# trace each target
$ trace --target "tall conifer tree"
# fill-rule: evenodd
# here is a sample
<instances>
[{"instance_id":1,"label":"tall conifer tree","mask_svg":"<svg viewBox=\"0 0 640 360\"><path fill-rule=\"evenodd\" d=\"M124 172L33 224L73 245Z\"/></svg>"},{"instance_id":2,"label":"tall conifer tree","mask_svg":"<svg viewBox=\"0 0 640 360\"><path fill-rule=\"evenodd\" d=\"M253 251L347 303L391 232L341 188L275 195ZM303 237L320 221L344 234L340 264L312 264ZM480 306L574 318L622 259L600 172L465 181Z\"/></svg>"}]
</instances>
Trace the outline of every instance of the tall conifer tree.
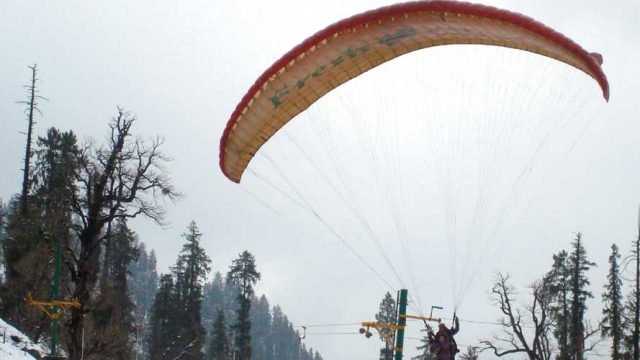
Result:
<instances>
[{"instance_id":1,"label":"tall conifer tree","mask_svg":"<svg viewBox=\"0 0 640 360\"><path fill-rule=\"evenodd\" d=\"M553 300L554 304L551 308L551 312L554 319L555 325L553 333L558 344L559 352L557 360L567 360L571 359L569 341L570 309L570 274L568 260L569 255L564 249L557 254L553 255L553 263L552 268L544 277L544 283L551 293L555 295Z\"/></svg>"},{"instance_id":2,"label":"tall conifer tree","mask_svg":"<svg viewBox=\"0 0 640 360\"><path fill-rule=\"evenodd\" d=\"M28 216L23 216L15 202L7 223L7 239L3 244L5 259L6 288L2 292L2 306L5 319L21 324L22 330L36 340L48 331L47 321L43 318L40 310L29 306L23 301L25 294L31 293L34 299L48 299L54 296L53 285L56 243L60 243L62 249L73 248L70 232L72 222L71 199L76 191L74 174L78 166L77 159L78 149L75 135L71 132L61 132L54 128L50 128L45 137L38 138L30 181L29 210ZM70 298L68 293L70 277L68 272L64 271L61 277L56 297L61 298ZM61 252L62 263L70 261L69 252Z\"/></svg>"},{"instance_id":3,"label":"tall conifer tree","mask_svg":"<svg viewBox=\"0 0 640 360\"><path fill-rule=\"evenodd\" d=\"M379 306L379 310L375 316L376 322L387 324L396 324L396 304L395 300L389 292L387 292L384 297ZM392 337L393 330L388 328L383 328L380 333L380 339L384 342L384 346L381 349L379 359L382 360L392 360L394 351L392 345L385 339Z\"/></svg>"},{"instance_id":4,"label":"tall conifer tree","mask_svg":"<svg viewBox=\"0 0 640 360\"><path fill-rule=\"evenodd\" d=\"M260 274L257 270L254 256L249 252L245 250L235 261L234 259L227 278L233 283L240 287L240 292L238 296L239 307L237 311L237 321L234 326L235 334L235 346L237 353L236 360L250 360L252 356L251 341L251 323L250 319L251 297L253 294L253 287L260 278Z\"/></svg>"},{"instance_id":5,"label":"tall conifer tree","mask_svg":"<svg viewBox=\"0 0 640 360\"><path fill-rule=\"evenodd\" d=\"M177 304L174 280L171 274L160 275L159 288L152 305L149 336L150 360L156 360L165 359L171 350L177 330Z\"/></svg>"},{"instance_id":6,"label":"tall conifer tree","mask_svg":"<svg viewBox=\"0 0 640 360\"><path fill-rule=\"evenodd\" d=\"M135 328L134 315L134 305L130 297L127 278L129 265L138 258L138 250L136 246L137 236L128 226L125 219L118 219L113 226L112 231L105 236L109 236L106 242L110 244L109 251L105 253L102 270L103 274L100 285L101 290L97 299L93 315L88 322L88 330L92 331L93 340L102 344L99 349L101 356L112 358L125 359L130 358L133 352L134 340L130 332Z\"/></svg>"},{"instance_id":7,"label":"tall conifer tree","mask_svg":"<svg viewBox=\"0 0 640 360\"><path fill-rule=\"evenodd\" d=\"M136 247L139 253L138 260L134 262L130 265L128 270L130 274L129 281L129 287L131 290L131 296L136 308L135 313L138 320L144 319L145 314L149 312L154 299L158 284L157 261L154 250L148 252L145 244L141 241Z\"/></svg>"},{"instance_id":8,"label":"tall conifer tree","mask_svg":"<svg viewBox=\"0 0 640 360\"><path fill-rule=\"evenodd\" d=\"M609 272L607 276L607 282L604 287L605 289L602 295L604 306L603 310L602 331L602 336L610 336L612 340L611 354L612 360L617 360L621 359L621 348L624 332L622 319L623 311L622 282L620 276L620 268L619 264L620 256L617 246L614 244L611 246L612 252L609 258Z\"/></svg>"},{"instance_id":9,"label":"tall conifer tree","mask_svg":"<svg viewBox=\"0 0 640 360\"><path fill-rule=\"evenodd\" d=\"M211 336L211 342L209 348L209 354L208 358L212 360L230 360L230 340L225 317L223 310L219 310L213 329Z\"/></svg>"},{"instance_id":10,"label":"tall conifer tree","mask_svg":"<svg viewBox=\"0 0 640 360\"><path fill-rule=\"evenodd\" d=\"M625 336L625 346L630 355L632 360L640 360L640 212L638 218L638 236L632 243L632 247L631 254L625 260L625 265L632 265L632 287L625 306L625 327L630 329L630 333Z\"/></svg>"},{"instance_id":11,"label":"tall conifer tree","mask_svg":"<svg viewBox=\"0 0 640 360\"><path fill-rule=\"evenodd\" d=\"M572 356L575 360L584 360L585 327L584 320L584 315L587 308L586 303L587 299L594 297L588 289L590 282L585 273L596 264L589 261L582 240L582 235L578 233L572 245L572 251L569 257L571 299L570 306L571 317L570 326L570 340Z\"/></svg>"},{"instance_id":12,"label":"tall conifer tree","mask_svg":"<svg viewBox=\"0 0 640 360\"><path fill-rule=\"evenodd\" d=\"M263 360L273 360L270 355L269 350L271 342L270 336L271 322L270 305L265 295L263 295L259 298L252 296L252 305L250 313L251 327L251 338L252 358Z\"/></svg>"},{"instance_id":13,"label":"tall conifer tree","mask_svg":"<svg viewBox=\"0 0 640 360\"><path fill-rule=\"evenodd\" d=\"M180 308L177 314L179 321L177 340L177 349L187 354L190 359L201 359L205 336L205 330L202 324L201 313L204 280L211 269L210 265L211 261L200 244L202 235L194 221L189 224L187 231L183 236L186 241L179 255L174 270L176 281L176 293Z\"/></svg>"},{"instance_id":14,"label":"tall conifer tree","mask_svg":"<svg viewBox=\"0 0 640 360\"><path fill-rule=\"evenodd\" d=\"M130 291L130 296L134 306L133 314L135 319L135 323L136 331L135 335L137 358L142 359L147 359L149 352L148 342L144 341L149 331L149 316L151 309L157 290L158 283L157 264L155 253L152 249L149 253L144 243L139 241L135 246L138 250L139 255L137 261L131 263L128 269L129 274L128 279L128 287Z\"/></svg>"}]
</instances>

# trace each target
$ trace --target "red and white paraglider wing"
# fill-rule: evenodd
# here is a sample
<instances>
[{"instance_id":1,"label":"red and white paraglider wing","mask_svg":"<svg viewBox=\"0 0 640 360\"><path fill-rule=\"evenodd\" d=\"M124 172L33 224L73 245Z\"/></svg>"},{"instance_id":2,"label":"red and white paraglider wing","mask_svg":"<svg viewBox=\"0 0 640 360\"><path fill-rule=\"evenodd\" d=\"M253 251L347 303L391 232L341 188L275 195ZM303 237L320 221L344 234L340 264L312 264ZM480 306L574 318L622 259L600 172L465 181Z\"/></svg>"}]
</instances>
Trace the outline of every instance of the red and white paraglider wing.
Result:
<instances>
[{"instance_id":1,"label":"red and white paraglider wing","mask_svg":"<svg viewBox=\"0 0 640 360\"><path fill-rule=\"evenodd\" d=\"M284 125L328 92L351 79L383 63L415 50L441 45L458 44L484 44L519 49L556 59L581 70L595 79L601 87L605 100L610 96L607 78L601 68L602 56L590 53L568 38L548 27L532 19L519 14L482 5L448 1L421 1L394 5L363 13L336 23L315 34L294 48L277 61L260 76L242 99L229 119L220 143L220 165L224 174L234 182L239 182L245 169L260 147Z\"/></svg>"}]
</instances>

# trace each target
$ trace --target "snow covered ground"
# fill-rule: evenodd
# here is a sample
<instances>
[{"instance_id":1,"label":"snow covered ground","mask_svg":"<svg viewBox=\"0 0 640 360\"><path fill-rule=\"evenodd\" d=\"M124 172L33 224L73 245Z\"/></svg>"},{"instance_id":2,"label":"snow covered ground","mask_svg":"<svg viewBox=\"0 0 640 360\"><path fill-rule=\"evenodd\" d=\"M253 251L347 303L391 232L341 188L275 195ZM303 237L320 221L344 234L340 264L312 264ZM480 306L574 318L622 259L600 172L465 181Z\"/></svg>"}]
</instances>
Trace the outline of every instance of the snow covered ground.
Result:
<instances>
[{"instance_id":1,"label":"snow covered ground","mask_svg":"<svg viewBox=\"0 0 640 360\"><path fill-rule=\"evenodd\" d=\"M22 333L12 326L6 323L4 320L0 319L0 360L36 360L29 352L37 352L43 356L47 354L47 350L44 346L33 343Z\"/></svg>"}]
</instances>

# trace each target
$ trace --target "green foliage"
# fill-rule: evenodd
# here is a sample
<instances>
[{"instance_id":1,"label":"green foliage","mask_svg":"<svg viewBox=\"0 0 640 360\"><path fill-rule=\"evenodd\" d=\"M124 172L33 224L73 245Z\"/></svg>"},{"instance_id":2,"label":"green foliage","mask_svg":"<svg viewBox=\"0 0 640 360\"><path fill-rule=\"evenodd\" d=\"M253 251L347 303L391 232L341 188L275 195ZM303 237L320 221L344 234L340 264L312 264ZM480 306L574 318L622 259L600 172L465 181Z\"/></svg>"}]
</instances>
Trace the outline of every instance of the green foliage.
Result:
<instances>
[{"instance_id":1,"label":"green foliage","mask_svg":"<svg viewBox=\"0 0 640 360\"><path fill-rule=\"evenodd\" d=\"M601 332L603 336L610 336L612 340L611 355L613 360L621 359L621 347L624 335L626 324L622 322L623 308L622 281L620 275L620 255L617 247L614 243L611 247L612 251L609 260L609 272L607 276L607 282L604 287L604 291L602 295L602 299L604 305L602 313L603 315Z\"/></svg>"},{"instance_id":2,"label":"green foliage","mask_svg":"<svg viewBox=\"0 0 640 360\"><path fill-rule=\"evenodd\" d=\"M9 211L6 204L3 201L1 197L0 199L0 241L4 241L6 238L6 222L8 215Z\"/></svg>"},{"instance_id":3,"label":"green foliage","mask_svg":"<svg viewBox=\"0 0 640 360\"><path fill-rule=\"evenodd\" d=\"M387 324L396 324L396 304L395 300L389 292L387 292L384 297L379 306L379 310L375 316L376 322ZM384 342L384 347L380 351L380 360L392 360L393 356L393 348L385 339L385 337L392 337L394 330L388 328L384 328L379 335L381 340Z\"/></svg>"},{"instance_id":4,"label":"green foliage","mask_svg":"<svg viewBox=\"0 0 640 360\"><path fill-rule=\"evenodd\" d=\"M216 272L213 277L213 280L205 283L203 287L204 295L202 309L203 318L208 328L211 328L219 310L225 311L225 317L228 318L235 312L235 307L232 305L236 302L237 293L230 294L225 287L232 285L228 282L225 282L223 275L219 272Z\"/></svg>"},{"instance_id":5,"label":"green foliage","mask_svg":"<svg viewBox=\"0 0 640 360\"><path fill-rule=\"evenodd\" d=\"M251 339L251 322L250 318L251 302L251 297L253 294L253 287L260 278L260 274L256 268L255 259L252 254L245 250L238 258L234 260L228 274L229 281L239 287L240 291L237 298L239 306L237 313L237 320L233 327L235 331L235 345L238 356L238 360L250 360L252 356Z\"/></svg>"},{"instance_id":6,"label":"green foliage","mask_svg":"<svg viewBox=\"0 0 640 360\"><path fill-rule=\"evenodd\" d=\"M638 302L637 300L640 296L637 289L633 288L629 294L625 303L624 308L623 327L629 330L628 332L624 334L623 343L625 351L629 354L630 358L635 360L634 351L637 346L637 333L635 325L635 319L636 309L638 309Z\"/></svg>"},{"instance_id":7,"label":"green foliage","mask_svg":"<svg viewBox=\"0 0 640 360\"><path fill-rule=\"evenodd\" d=\"M248 299L253 293L253 287L261 277L260 273L256 270L255 258L251 253L246 250L241 253L237 259L233 260L233 263L229 270L228 277L232 283L239 286L240 290L240 295Z\"/></svg>"},{"instance_id":8,"label":"green foliage","mask_svg":"<svg viewBox=\"0 0 640 360\"><path fill-rule=\"evenodd\" d=\"M129 296L128 279L128 268L132 262L136 261L139 253L136 245L138 236L129 228L125 219L117 219L113 226L109 225L105 240L107 249L103 261L102 270L103 274L100 285L100 293L97 299L91 322L94 332L93 340L102 344L99 352L110 357L123 359L130 358L133 352L133 338L129 332L135 327L134 310L134 305Z\"/></svg>"},{"instance_id":9,"label":"green foliage","mask_svg":"<svg viewBox=\"0 0 640 360\"><path fill-rule=\"evenodd\" d=\"M131 263L128 270L130 274L129 281L129 286L131 293L132 300L136 306L136 317L142 319L145 313L149 312L156 292L158 283L157 261L154 249L147 253L146 246L144 243L139 243L136 247L139 253L137 261Z\"/></svg>"},{"instance_id":10,"label":"green foliage","mask_svg":"<svg viewBox=\"0 0 640 360\"><path fill-rule=\"evenodd\" d=\"M187 232L182 235L186 241L178 257L174 270L177 281L178 289L180 298L187 301L187 306L199 306L201 301L203 284L207 275L211 270L210 265L211 261L200 244L202 234L193 220L188 226Z\"/></svg>"},{"instance_id":11,"label":"green foliage","mask_svg":"<svg viewBox=\"0 0 640 360\"><path fill-rule=\"evenodd\" d=\"M145 359L148 358L149 350L148 343L143 339L148 336L149 320L152 306L157 290L158 283L157 262L154 250L147 252L145 244L141 242L135 245L139 254L137 261L133 262L129 265L128 287L131 300L134 305L133 315L135 320L136 330L136 349L139 358Z\"/></svg>"},{"instance_id":12,"label":"green foliage","mask_svg":"<svg viewBox=\"0 0 640 360\"><path fill-rule=\"evenodd\" d=\"M551 315L554 318L555 326L553 333L558 344L559 351L558 360L570 360L569 335L569 323L570 315L569 311L570 283L570 272L568 264L568 254L564 249L557 254L553 255L553 263L552 268L545 276L543 282L551 294L555 294L552 300Z\"/></svg>"},{"instance_id":13,"label":"green foliage","mask_svg":"<svg viewBox=\"0 0 640 360\"><path fill-rule=\"evenodd\" d=\"M412 360L436 360L436 355L430 351L430 346L429 333L433 333L433 330L431 326L427 324L425 328L420 331L424 334L420 340L421 344L415 348L420 351L420 355L412 358Z\"/></svg>"},{"instance_id":14,"label":"green foliage","mask_svg":"<svg viewBox=\"0 0 640 360\"><path fill-rule=\"evenodd\" d=\"M40 137L36 144L32 176L29 180L29 212L22 213L16 197L5 219L6 226L3 230L7 240L2 242L4 257L5 285L2 289L2 315L8 320L20 325L23 331L36 340L48 335L49 329L41 311L24 303L23 298L30 292L35 299L48 299L54 296L61 298L70 298L70 283L74 274L65 271L61 278L60 291L54 293L52 286L54 274L54 250L56 242L60 242L63 249L73 248L76 242L70 230L72 225L72 201L76 188L74 175L78 167L77 159L79 152L75 135L71 132L63 132L51 127L45 137ZM62 262L67 264L72 258L71 253L64 251Z\"/></svg>"},{"instance_id":15,"label":"green foliage","mask_svg":"<svg viewBox=\"0 0 640 360\"><path fill-rule=\"evenodd\" d=\"M211 336L211 343L209 347L208 358L214 360L229 360L231 355L230 346L230 339L223 309L219 310L213 329Z\"/></svg>"},{"instance_id":16,"label":"green foliage","mask_svg":"<svg viewBox=\"0 0 640 360\"><path fill-rule=\"evenodd\" d=\"M192 359L202 359L202 351L205 341L205 331L201 319L201 308L203 296L203 284L207 275L211 271L210 265L211 261L200 244L202 235L193 220L188 226L187 232L182 235L186 241L179 255L173 270L176 281L176 301L179 307L175 315L178 322L177 332L175 336L175 347Z\"/></svg>"},{"instance_id":17,"label":"green foliage","mask_svg":"<svg viewBox=\"0 0 640 360\"><path fill-rule=\"evenodd\" d=\"M183 236L186 241L177 259L176 265L172 268L173 274L163 275L160 280L160 285L153 304L149 340L151 360L181 357L192 359L200 359L204 356L202 351L205 341L205 330L202 324L201 313L203 294L203 284L210 269L210 260L199 243L202 236L194 222L190 222L187 231Z\"/></svg>"},{"instance_id":18,"label":"green foliage","mask_svg":"<svg viewBox=\"0 0 640 360\"><path fill-rule=\"evenodd\" d=\"M159 287L152 306L149 335L150 359L155 360L165 359L170 355L173 348L175 333L176 335L178 329L177 312L178 308L176 291L173 277L170 273L160 276Z\"/></svg>"},{"instance_id":19,"label":"green foliage","mask_svg":"<svg viewBox=\"0 0 640 360\"><path fill-rule=\"evenodd\" d=\"M265 295L262 295L260 298L252 297L252 302L250 314L251 328L250 332L252 353L254 359L269 360L269 342L272 320L270 310L270 305Z\"/></svg>"},{"instance_id":20,"label":"green foliage","mask_svg":"<svg viewBox=\"0 0 640 360\"><path fill-rule=\"evenodd\" d=\"M630 359L636 360L640 360L640 232L637 238L632 243L632 247L631 254L625 260L625 265L633 265L632 280L632 287L625 304L625 314L623 324L624 327L631 330L624 337L624 345ZM639 228L640 226L640 216L639 218Z\"/></svg>"},{"instance_id":21,"label":"green foliage","mask_svg":"<svg viewBox=\"0 0 640 360\"><path fill-rule=\"evenodd\" d=\"M586 303L588 298L593 298L592 294L588 289L590 282L585 273L596 264L587 259L586 251L583 244L581 234L578 233L572 245L573 250L570 255L569 260L569 264L571 275L570 281L571 301L570 306L571 320L569 329L570 341L571 347L575 360L580 360L584 358L584 350L585 332L584 315L587 308Z\"/></svg>"},{"instance_id":22,"label":"green foliage","mask_svg":"<svg viewBox=\"0 0 640 360\"><path fill-rule=\"evenodd\" d=\"M68 217L71 212L72 200L77 190L75 175L80 165L81 152L77 144L77 138L73 132L61 132L55 128L49 128L46 137L39 137L37 143L34 177L31 182L33 198L32 202L42 212L50 213L56 210L61 211L67 227L70 221Z\"/></svg>"},{"instance_id":23,"label":"green foliage","mask_svg":"<svg viewBox=\"0 0 640 360\"><path fill-rule=\"evenodd\" d=\"M582 235L578 233L571 245L572 249L570 253L564 250L553 256L554 262L551 271L547 273L543 281L546 288L553 294L551 312L555 322L554 334L559 348L558 360L580 360L584 358L584 348L585 338L590 334L586 334L584 315L587 308L586 301L594 296L588 289L590 283L586 273L596 264L588 260L582 239Z\"/></svg>"}]
</instances>

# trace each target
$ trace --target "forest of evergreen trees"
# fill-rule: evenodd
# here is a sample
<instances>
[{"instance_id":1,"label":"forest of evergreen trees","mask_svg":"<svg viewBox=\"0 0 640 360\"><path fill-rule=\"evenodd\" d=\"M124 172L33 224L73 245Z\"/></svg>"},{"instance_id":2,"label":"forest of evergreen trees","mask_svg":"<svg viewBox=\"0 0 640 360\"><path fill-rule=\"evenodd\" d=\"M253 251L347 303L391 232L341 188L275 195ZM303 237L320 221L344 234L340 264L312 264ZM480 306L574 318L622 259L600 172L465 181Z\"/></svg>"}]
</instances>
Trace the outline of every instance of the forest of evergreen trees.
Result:
<instances>
[{"instance_id":1,"label":"forest of evergreen trees","mask_svg":"<svg viewBox=\"0 0 640 360\"><path fill-rule=\"evenodd\" d=\"M183 235L183 246L168 274L158 274L156 254L144 244L129 223L132 218L147 218L159 224L167 222L161 199L173 200L183 196L174 187L164 168L169 158L162 151L162 138L146 141L134 131L135 117L119 107L114 118L104 124L107 141L103 143L92 141L80 142L74 131L50 128L40 135L34 121L38 108L37 69L34 65L25 103L27 116L24 170L15 176L23 179L22 190L6 203L0 200L0 233L1 249L0 316L26 334L35 342L48 342L55 334L60 352L70 359L236 359L321 360L319 352L307 348L299 339L300 335L278 305L271 306L266 297L254 294L254 286L260 279L256 258L248 251L244 251L227 266L212 263L201 245L202 236L195 221L188 224ZM54 327L45 312L24 300L28 297L43 301L61 300L76 301ZM54 315L59 309L47 308Z\"/></svg>"}]
</instances>

